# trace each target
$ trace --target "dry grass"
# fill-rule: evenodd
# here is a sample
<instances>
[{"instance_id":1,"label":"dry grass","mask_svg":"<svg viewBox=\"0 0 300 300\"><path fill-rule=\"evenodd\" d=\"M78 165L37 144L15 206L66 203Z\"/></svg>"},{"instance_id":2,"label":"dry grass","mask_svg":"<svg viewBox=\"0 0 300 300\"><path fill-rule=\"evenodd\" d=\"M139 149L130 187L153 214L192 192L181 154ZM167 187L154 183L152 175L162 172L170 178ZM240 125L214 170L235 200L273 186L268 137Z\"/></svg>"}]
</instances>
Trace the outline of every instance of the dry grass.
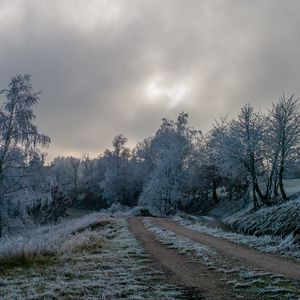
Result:
<instances>
[{"instance_id":1,"label":"dry grass","mask_svg":"<svg viewBox=\"0 0 300 300\"><path fill-rule=\"evenodd\" d=\"M99 214L91 214L81 219L65 221L55 226L43 226L27 233L27 236L17 236L0 240L0 272L4 272L11 268L20 267L28 267L32 265L36 265L53 263L57 257L69 252L91 250L95 248L100 249L104 248L106 243L107 237L99 235L98 231L112 228L114 220L105 219Z\"/></svg>"},{"instance_id":2,"label":"dry grass","mask_svg":"<svg viewBox=\"0 0 300 300\"><path fill-rule=\"evenodd\" d=\"M93 231L89 229L85 231L69 237L91 234L84 241L77 244L72 241L72 250L55 256L55 260L51 264L39 265L34 263L25 268L22 265L8 270L5 275L0 277L0 299L7 299L77 299L120 299L124 298L131 299L189 299L184 288L167 283L165 274L155 270L149 258L144 252L143 248L128 230L126 221L118 219L105 226L96 227Z\"/></svg>"}]
</instances>

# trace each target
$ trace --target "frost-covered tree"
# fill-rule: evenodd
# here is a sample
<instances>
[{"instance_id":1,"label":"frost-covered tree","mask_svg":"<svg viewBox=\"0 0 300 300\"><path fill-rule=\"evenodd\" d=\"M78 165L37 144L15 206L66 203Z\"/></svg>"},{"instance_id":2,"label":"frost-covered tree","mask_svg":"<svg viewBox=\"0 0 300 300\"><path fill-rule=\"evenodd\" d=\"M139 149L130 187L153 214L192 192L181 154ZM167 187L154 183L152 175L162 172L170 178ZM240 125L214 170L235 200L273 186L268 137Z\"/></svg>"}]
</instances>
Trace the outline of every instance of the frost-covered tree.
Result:
<instances>
[{"instance_id":1,"label":"frost-covered tree","mask_svg":"<svg viewBox=\"0 0 300 300\"><path fill-rule=\"evenodd\" d=\"M44 155L40 151L38 147L47 147L51 139L47 136L39 133L36 125L34 124L35 116L33 109L38 102L39 98L39 92L35 92L33 89L30 76L26 74L24 75L18 75L12 78L7 89L0 91L6 97L0 111L0 235L2 226L2 217L4 212L4 208L6 203L12 195L28 187L28 180L23 180L27 175L25 174L29 163L33 157Z\"/></svg>"},{"instance_id":2,"label":"frost-covered tree","mask_svg":"<svg viewBox=\"0 0 300 300\"><path fill-rule=\"evenodd\" d=\"M249 183L247 178L249 173L244 163L244 157L241 155L242 151L242 146L239 140L234 133L233 126L233 122L228 120L227 118L221 118L220 121L215 121L212 128L206 136L206 146L204 151L208 154L204 157L204 165L208 160L213 168L213 174L206 173L210 178L205 180L212 180L211 176L216 180L219 185L221 181L222 188L227 192L227 197L232 200L233 199L243 197L247 189Z\"/></svg>"},{"instance_id":3,"label":"frost-covered tree","mask_svg":"<svg viewBox=\"0 0 300 300\"><path fill-rule=\"evenodd\" d=\"M94 159L90 159L87 154L83 154L80 159L71 156L67 157L58 157L53 160L51 164L51 174L55 177L56 183L63 194L73 199L73 205L80 208L92 208L97 209L107 207L106 202L104 199L103 183L105 178L107 157L102 155Z\"/></svg>"},{"instance_id":4,"label":"frost-covered tree","mask_svg":"<svg viewBox=\"0 0 300 300\"><path fill-rule=\"evenodd\" d=\"M48 166L45 166L43 157L36 155L31 160L26 168L26 172L28 175L26 179L28 181L29 191L31 195L35 200L34 203L30 202L27 202L27 206L30 211L36 208L41 208L48 205L52 201L51 194L51 187L55 185L55 182L53 177ZM24 193L24 191L21 192Z\"/></svg>"},{"instance_id":5,"label":"frost-covered tree","mask_svg":"<svg viewBox=\"0 0 300 300\"><path fill-rule=\"evenodd\" d=\"M70 197L76 202L78 198L78 192L82 177L81 172L81 164L80 159L70 156L66 157L58 157L53 160L52 165L52 173L55 177L57 181L59 187L62 192Z\"/></svg>"},{"instance_id":6,"label":"frost-covered tree","mask_svg":"<svg viewBox=\"0 0 300 300\"><path fill-rule=\"evenodd\" d=\"M142 171L143 169L143 174L142 176L144 179L149 176L151 172L155 165L156 155L156 153L154 145L153 146L154 141L153 137L149 137L138 143L134 150L137 159L139 160Z\"/></svg>"},{"instance_id":7,"label":"frost-covered tree","mask_svg":"<svg viewBox=\"0 0 300 300\"><path fill-rule=\"evenodd\" d=\"M113 151L106 149L103 156L103 160L105 167L105 177L102 182L103 194L108 203L111 204L115 202L118 202L123 205L131 205L131 200L129 196L128 187L127 181L129 180L129 176L128 172L129 168L129 162L131 155L130 149L126 147L127 138L120 134L114 138L113 143Z\"/></svg>"},{"instance_id":8,"label":"frost-covered tree","mask_svg":"<svg viewBox=\"0 0 300 300\"><path fill-rule=\"evenodd\" d=\"M186 175L187 161L192 152L194 139L198 132L189 126L188 121L188 115L185 113L180 113L176 122L163 118L161 126L157 131L155 136L151 142L151 146L152 150L147 152L152 154L154 160L152 169L147 179L140 197L140 204L147 206L154 211L162 213L168 213L173 210L177 209L180 205L183 198L184 185L186 180Z\"/></svg>"},{"instance_id":9,"label":"frost-covered tree","mask_svg":"<svg viewBox=\"0 0 300 300\"><path fill-rule=\"evenodd\" d=\"M222 182L223 186L232 186L232 183L239 183L238 186L248 188L247 180L252 186L252 194L255 209L261 204L270 205L272 200L272 195L278 195L277 188L279 187L283 199L287 199L283 184L283 177L286 163L296 159L299 152L300 129L299 122L300 118L298 101L293 96L287 99L283 96L273 106L271 111L268 116L259 112L255 112L253 108L249 104L243 107L237 119L218 123L214 126L209 135L210 151L213 155L216 168L222 177ZM243 181L239 180L243 177Z\"/></svg>"},{"instance_id":10,"label":"frost-covered tree","mask_svg":"<svg viewBox=\"0 0 300 300\"><path fill-rule=\"evenodd\" d=\"M80 199L80 206L86 208L92 208L96 209L101 208L106 208L106 203L103 196L103 190L100 183L104 180L105 172L105 167L104 162L102 157L100 156L96 159L90 159L88 155L84 154L81 159L82 169L81 173L81 177L79 189Z\"/></svg>"},{"instance_id":11,"label":"frost-covered tree","mask_svg":"<svg viewBox=\"0 0 300 300\"><path fill-rule=\"evenodd\" d=\"M79 175L81 163L80 159L72 157L70 159L71 168L72 172L71 171L72 176L72 180L74 189L74 201L77 202L78 198L78 193Z\"/></svg>"},{"instance_id":12,"label":"frost-covered tree","mask_svg":"<svg viewBox=\"0 0 300 300\"><path fill-rule=\"evenodd\" d=\"M259 205L257 194L260 200L264 202L266 201L260 186L260 177L263 173L264 143L265 118L263 114L254 111L253 107L249 105L245 105L241 110L236 120L227 121L214 127L211 133L211 138L213 141L213 147L212 147L216 157L216 164L222 175L222 177L227 179L227 183L232 183L238 178L244 178L245 186L247 186L247 176L252 186L253 202L256 209Z\"/></svg>"},{"instance_id":13,"label":"frost-covered tree","mask_svg":"<svg viewBox=\"0 0 300 300\"><path fill-rule=\"evenodd\" d=\"M278 184L283 199L287 200L288 198L284 189L283 180L286 164L290 160L295 160L299 154L300 130L300 108L298 99L293 96L287 98L283 95L278 102L273 105L269 119L270 123L270 127L271 147L274 152L274 157L272 169L273 173L278 176ZM276 192L276 181L275 179L274 187Z\"/></svg>"},{"instance_id":14,"label":"frost-covered tree","mask_svg":"<svg viewBox=\"0 0 300 300\"><path fill-rule=\"evenodd\" d=\"M57 156L51 163L51 172L55 178L56 184L64 194L71 195L71 193L73 197L72 171L72 169L69 157L63 157Z\"/></svg>"},{"instance_id":15,"label":"frost-covered tree","mask_svg":"<svg viewBox=\"0 0 300 300\"><path fill-rule=\"evenodd\" d=\"M258 195L261 201L266 202L266 199L263 194L260 187L259 182L259 177L262 171L263 173L262 166L264 156L263 149L265 125L265 118L263 114L254 111L253 107L248 104L242 108L237 120L233 121L231 130L233 135L237 140L240 147L236 148L237 152L237 157L247 170L251 178L253 197L255 209L258 205L258 202L256 198L256 194Z\"/></svg>"}]
</instances>

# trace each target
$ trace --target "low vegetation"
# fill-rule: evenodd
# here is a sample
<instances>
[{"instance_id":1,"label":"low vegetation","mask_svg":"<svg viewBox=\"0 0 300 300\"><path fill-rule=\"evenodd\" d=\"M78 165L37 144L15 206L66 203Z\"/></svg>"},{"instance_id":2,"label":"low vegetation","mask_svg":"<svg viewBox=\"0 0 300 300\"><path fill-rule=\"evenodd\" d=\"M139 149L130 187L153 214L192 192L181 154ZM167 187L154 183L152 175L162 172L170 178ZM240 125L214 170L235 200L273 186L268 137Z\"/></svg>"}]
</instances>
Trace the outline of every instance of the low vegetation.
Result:
<instances>
[{"instance_id":1,"label":"low vegetation","mask_svg":"<svg viewBox=\"0 0 300 300\"><path fill-rule=\"evenodd\" d=\"M98 214L86 215L83 219L71 220L52 226L44 226L32 232L28 232L28 237L23 239L13 238L0 244L1 256L0 264L6 268L1 270L0 287L0 297L4 299L49 299L54 298L79 299L118 299L122 298L139 299L188 299L188 291L185 287L177 286L168 282L167 276L154 268L149 258L145 253L142 247L135 239L129 231L126 222L121 219L110 219L108 215Z\"/></svg>"},{"instance_id":2,"label":"low vegetation","mask_svg":"<svg viewBox=\"0 0 300 300\"><path fill-rule=\"evenodd\" d=\"M3 238L0 241L0 265L4 271L8 266L29 265L33 262L42 263L64 253L73 251L96 242L99 248L103 241L99 241L99 236L92 230L99 227L105 227L113 221L105 220L100 215L95 213L86 216L80 219L64 221L59 224L55 225L42 226L31 230L22 235Z\"/></svg>"},{"instance_id":3,"label":"low vegetation","mask_svg":"<svg viewBox=\"0 0 300 300\"><path fill-rule=\"evenodd\" d=\"M267 208L263 208L250 215L246 214L241 218L232 223L233 227L234 226L244 233L259 236L269 234L267 235L286 236L290 234L295 234L300 233L300 200L299 198L296 200L292 200L285 203L279 204L275 206Z\"/></svg>"}]
</instances>

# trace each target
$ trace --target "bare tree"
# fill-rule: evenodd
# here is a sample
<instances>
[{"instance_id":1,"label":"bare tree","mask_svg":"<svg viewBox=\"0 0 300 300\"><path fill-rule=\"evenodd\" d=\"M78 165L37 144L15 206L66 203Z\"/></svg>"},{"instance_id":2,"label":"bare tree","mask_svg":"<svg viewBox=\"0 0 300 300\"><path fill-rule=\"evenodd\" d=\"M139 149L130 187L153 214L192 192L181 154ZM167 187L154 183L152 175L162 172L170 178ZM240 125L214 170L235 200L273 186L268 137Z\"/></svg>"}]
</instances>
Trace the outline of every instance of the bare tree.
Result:
<instances>
[{"instance_id":1,"label":"bare tree","mask_svg":"<svg viewBox=\"0 0 300 300\"><path fill-rule=\"evenodd\" d=\"M23 188L22 179L25 175L20 171L25 169L32 158L36 155L42 155L37 148L39 145L45 147L50 143L50 137L39 133L37 128L34 123L35 115L32 108L38 103L39 97L39 92L35 92L32 87L30 75L27 74L23 75L18 75L12 78L8 88L0 92L5 95L6 99L0 111L0 237L1 233L2 223L1 219L4 200L7 195Z\"/></svg>"},{"instance_id":2,"label":"bare tree","mask_svg":"<svg viewBox=\"0 0 300 300\"><path fill-rule=\"evenodd\" d=\"M291 159L297 154L299 150L300 132L300 109L298 99L293 95L288 98L283 95L276 104L273 104L270 118L271 126L271 133L273 141L273 146L276 150L276 161L278 158L278 169L276 170L274 167L274 173L277 171L278 173L278 183L281 194L284 200L288 200L288 197L285 192L283 182L283 178L285 170L287 160ZM274 184L274 188L276 191L276 180Z\"/></svg>"}]
</instances>

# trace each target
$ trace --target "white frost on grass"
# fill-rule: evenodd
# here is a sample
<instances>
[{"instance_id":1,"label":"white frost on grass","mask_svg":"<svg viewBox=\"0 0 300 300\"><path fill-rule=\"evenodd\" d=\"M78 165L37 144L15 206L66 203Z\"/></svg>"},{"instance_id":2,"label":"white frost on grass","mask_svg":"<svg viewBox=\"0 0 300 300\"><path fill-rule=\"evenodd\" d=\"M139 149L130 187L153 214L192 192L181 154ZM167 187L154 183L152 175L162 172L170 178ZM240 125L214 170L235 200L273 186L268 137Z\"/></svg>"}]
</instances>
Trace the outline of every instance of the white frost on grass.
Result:
<instances>
[{"instance_id":1,"label":"white frost on grass","mask_svg":"<svg viewBox=\"0 0 300 300\"><path fill-rule=\"evenodd\" d=\"M237 244L242 244L248 246L253 247L261 251L271 253L275 253L300 259L300 249L298 245L294 242L294 238L292 234L285 237L276 236L268 235L259 236L259 237L252 235L246 235L238 233L230 232L226 232L219 228L212 228L205 226L201 224L193 223L189 220L185 218L176 215L173 219L178 222L182 225L192 230L205 233L216 237L225 239Z\"/></svg>"},{"instance_id":2,"label":"white frost on grass","mask_svg":"<svg viewBox=\"0 0 300 300\"><path fill-rule=\"evenodd\" d=\"M12 269L1 276L0 283L0 299L16 300L21 299L96 299L158 299L185 299L183 288L165 282L165 277L162 273L154 269L149 258L145 253L142 246L129 231L125 220L114 219L112 223L102 227L91 229L100 244L92 244L92 248L81 249L81 251L69 251L59 255L54 263L24 269L20 268ZM85 217L76 225L66 225L72 227L67 231L73 231L90 224ZM48 228L39 229L48 235ZM98 220L98 215L91 218Z\"/></svg>"},{"instance_id":3,"label":"white frost on grass","mask_svg":"<svg viewBox=\"0 0 300 300\"><path fill-rule=\"evenodd\" d=\"M106 222L102 215L98 213L93 213L82 217L84 218L64 221L56 225L41 226L41 227L27 232L22 235L11 237L5 237L0 239L0 258L5 259L17 257L33 257L39 255L59 253L64 253L95 237L95 233L89 230L90 227L101 225L101 222L105 221Z\"/></svg>"},{"instance_id":4,"label":"white frost on grass","mask_svg":"<svg viewBox=\"0 0 300 300\"><path fill-rule=\"evenodd\" d=\"M237 263L228 258L221 257L211 248L194 241L190 239L176 234L169 230L153 225L151 221L146 218L143 222L145 227L154 234L158 241L167 246L176 250L180 253L187 254L197 258L210 269L220 273L226 278L225 281L240 293L252 296L262 295L264 290L265 292L264 296L259 299L268 299L270 293L272 298L273 299L300 299L300 294L299 283L285 278L279 275L268 272L257 271L241 265L236 265ZM274 296L273 290L277 291L281 291L279 297Z\"/></svg>"},{"instance_id":5,"label":"white frost on grass","mask_svg":"<svg viewBox=\"0 0 300 300\"><path fill-rule=\"evenodd\" d=\"M209 247L196 243L189 239L181 236L179 238L174 232L161 228L152 225L151 221L149 219L145 219L143 222L146 228L153 232L158 240L164 244L176 249L177 249L180 254L195 253L197 257L201 258L204 264L210 266L215 258L217 257L217 253Z\"/></svg>"},{"instance_id":6,"label":"white frost on grass","mask_svg":"<svg viewBox=\"0 0 300 300\"><path fill-rule=\"evenodd\" d=\"M300 225L299 221L300 217L300 197L289 201L260 209L255 212L251 213L246 212L238 217L233 215L233 219L228 218L227 222L228 222L238 228L243 232L247 234L264 235L262 234L281 235L279 234L287 235L294 232L296 229L300 230Z\"/></svg>"}]
</instances>

